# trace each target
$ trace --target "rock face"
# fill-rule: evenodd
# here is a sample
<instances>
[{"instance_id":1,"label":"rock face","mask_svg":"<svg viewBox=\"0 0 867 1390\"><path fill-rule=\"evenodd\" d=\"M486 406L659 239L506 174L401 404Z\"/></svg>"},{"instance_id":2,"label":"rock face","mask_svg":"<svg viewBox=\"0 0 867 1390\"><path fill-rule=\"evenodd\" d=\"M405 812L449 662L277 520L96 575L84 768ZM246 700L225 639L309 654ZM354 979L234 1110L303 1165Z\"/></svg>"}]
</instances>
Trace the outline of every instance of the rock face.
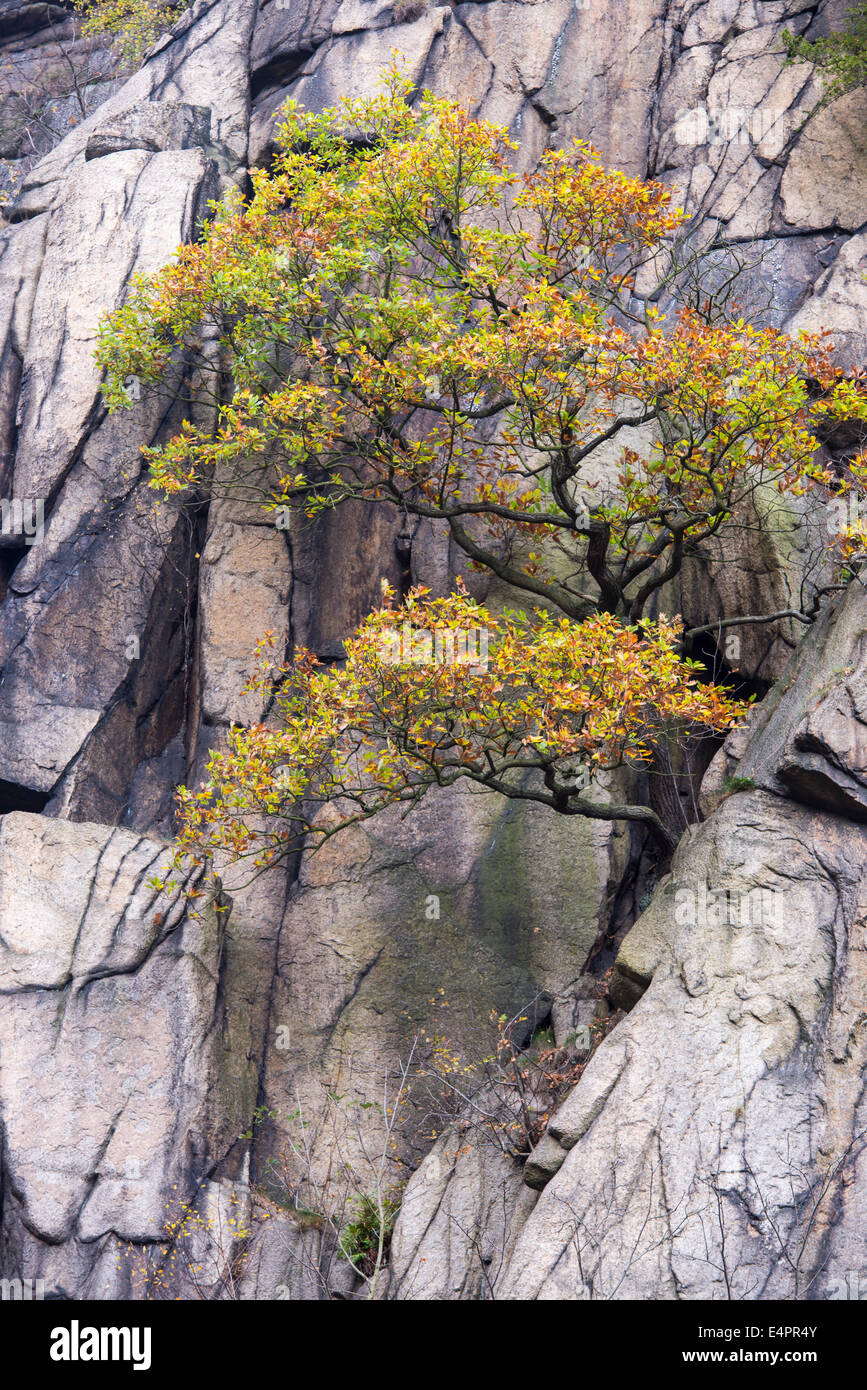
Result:
<instances>
[{"instance_id":1,"label":"rock face","mask_svg":"<svg viewBox=\"0 0 867 1390\"><path fill-rule=\"evenodd\" d=\"M523 1230L500 1288L502 1297L791 1299L824 1296L841 1254L863 1260L863 1233L857 1236L839 1209L860 1166L864 1127L859 1078L864 1064L858 963L863 920L864 831L757 792L736 794L684 844L674 867L676 903L661 890L660 956L650 987L629 1016L596 1054L580 1083L548 1127L560 1155L545 1154L548 1172L560 1163Z\"/></svg>"},{"instance_id":2,"label":"rock face","mask_svg":"<svg viewBox=\"0 0 867 1390\"><path fill-rule=\"evenodd\" d=\"M192 914L179 883L166 901L147 883L166 862L173 787L200 775L208 749L261 711L242 689L252 647L267 629L332 661L387 579L400 584L399 518L364 506L285 533L253 509L203 500L196 512L174 510L148 489L138 450L173 431L183 408L143 394L128 414L106 417L92 355L100 317L123 300L131 280L195 237L213 198L269 158L275 115L288 95L316 109L351 91L370 90L396 47L416 80L509 127L526 166L548 145L585 137L614 165L669 182L702 228L751 246L741 296L778 326L833 329L846 359L865 359L865 95L858 91L811 119L818 91L808 66L781 67L780 29L825 33L845 7L788 0L627 0L598 9L552 0L443 5L362 0L197 0L133 75L123 75L107 46L77 39L64 6L0 2L0 56L27 73L29 85L0 93L0 152L10 167L0 248L0 602L0 1121L3 1138L0 1275L40 1278L77 1298L139 1297L154 1278L172 1201L185 1221L173 1291L184 1297L351 1297L360 1292L327 1227L286 1211L299 1178L297 1113L319 1120L306 1163L317 1182L339 1159L364 1187L384 1125L353 1122L420 1030L437 1028L461 1060L485 1053L489 1011L520 1014L561 1041L584 1015L580 976L590 955L635 917L648 874L640 843L628 832L470 793L433 798L409 821L386 816L283 875L229 890L217 913ZM617 957L611 1001L631 1010L599 1048L524 1166L480 1133L432 1136L423 1096L410 1088L393 1170L409 1181L381 1294L393 1298L826 1298L836 1269L863 1267L861 883L867 803L867 694L862 590L853 586L803 639L798 625L752 630L737 661L744 675L776 684L749 727L720 750L704 782L705 822L692 830ZM744 556L720 551L670 597L696 624L715 621L725 607L784 609L809 575L787 514ZM460 562L431 528L418 528L408 566L414 580L442 591ZM55 74L57 42L85 80L80 104ZM335 1132L322 1096L337 1087L349 1098Z\"/></svg>"},{"instance_id":3,"label":"rock face","mask_svg":"<svg viewBox=\"0 0 867 1390\"><path fill-rule=\"evenodd\" d=\"M627 935L616 964L623 977L646 991L594 1056L526 1164L523 1182L543 1191L534 1206L516 1189L514 1173L487 1164L481 1187L482 1145L435 1183L423 1164L410 1183L395 1240L395 1297L412 1297L420 1282L427 1296L458 1297L448 1258L425 1259L433 1238L452 1243L492 1208L503 1214L488 1297L528 1299L827 1299L844 1270L860 1267L866 1254L861 1202L865 1143L863 973L865 828L851 811L852 783L864 783L848 701L864 677L865 596L853 588L807 639L777 697L762 707L742 750L722 750L718 759L745 782L684 838L648 909ZM824 769L803 780L801 746L821 743ZM425 1198L436 1201L436 1221L416 1216ZM473 1248L465 1258L480 1280L483 1268ZM432 1294L431 1266L442 1273ZM450 1213L469 1206L460 1223Z\"/></svg>"},{"instance_id":4,"label":"rock face","mask_svg":"<svg viewBox=\"0 0 867 1390\"><path fill-rule=\"evenodd\" d=\"M194 1171L190 1159L209 1171L236 1138L241 1117L256 1088L255 1069L247 1065L231 1080L223 1057L222 933L211 912L190 918L180 882L168 903L147 882L165 867L166 847L127 831L14 812L3 818L0 846L2 882L2 1108L4 1123L4 1263L25 1264L38 1276L89 1298L117 1290L117 1238L139 1242L160 1237L165 1206L199 1194L176 1189L177 1177ZM218 1082L225 1105L207 1122L201 1102Z\"/></svg>"}]
</instances>

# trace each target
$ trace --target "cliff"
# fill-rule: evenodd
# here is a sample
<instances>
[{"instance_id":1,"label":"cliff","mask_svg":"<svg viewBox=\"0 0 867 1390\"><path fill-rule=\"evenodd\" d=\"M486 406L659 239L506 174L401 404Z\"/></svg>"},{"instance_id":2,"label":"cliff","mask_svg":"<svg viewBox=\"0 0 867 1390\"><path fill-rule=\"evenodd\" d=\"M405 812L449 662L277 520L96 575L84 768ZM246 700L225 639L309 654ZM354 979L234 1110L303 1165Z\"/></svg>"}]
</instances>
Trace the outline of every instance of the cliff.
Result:
<instances>
[{"instance_id":1,"label":"cliff","mask_svg":"<svg viewBox=\"0 0 867 1390\"><path fill-rule=\"evenodd\" d=\"M64 5L0 2L0 54L20 76L0 93L0 146L9 196L0 242L0 496L9 500L0 537L0 1271L83 1299L140 1297L149 1261L181 1220L186 1254L171 1275L180 1297L323 1298L360 1292L317 1214L292 1201L300 1147L316 1185L366 1191L389 1128L375 1103L421 1028L464 1063L490 1051L490 1014L522 1017L524 1044L544 1036L558 1048L591 1023L604 1038L522 1158L457 1106L444 1116L414 1082L391 1164L405 1188L381 1296L396 1298L824 1298L839 1271L864 1267L864 854L867 816L867 605L858 581L805 633L794 623L748 635L740 670L764 697L748 729L717 753L704 779L704 820L689 827L666 875L636 833L480 793L438 793L408 819L389 812L302 863L264 877L196 914L181 882L161 897L150 881L167 862L175 785L194 782L230 723L263 714L243 685L254 643L267 629L328 659L377 600L382 577L446 589L460 571L460 557L434 527L419 526L408 557L396 545L403 519L363 503L282 532L264 512L225 500L173 507L149 489L139 447L168 438L183 415L178 402L145 392L130 412L107 416L93 355L99 317L122 302L133 275L159 267L203 225L209 201L269 160L275 114L288 96L319 110L348 92L372 91L394 48L415 80L508 127L528 167L546 147L580 135L622 170L668 181L701 227L750 252L738 292L748 308L781 328L830 328L846 363L867 359L867 99L862 88L814 114L820 90L809 65L783 66L781 29L824 34L845 12L839 0L626 0L600 7L564 0L440 4L348 0L198 0L130 77L99 42L76 40ZM696 622L713 622L732 601L781 609L803 580L803 554L775 538L753 537L746 555L718 554L671 596ZM707 908L707 889L774 905L743 926ZM686 921L676 908L683 890L705 904Z\"/></svg>"}]
</instances>

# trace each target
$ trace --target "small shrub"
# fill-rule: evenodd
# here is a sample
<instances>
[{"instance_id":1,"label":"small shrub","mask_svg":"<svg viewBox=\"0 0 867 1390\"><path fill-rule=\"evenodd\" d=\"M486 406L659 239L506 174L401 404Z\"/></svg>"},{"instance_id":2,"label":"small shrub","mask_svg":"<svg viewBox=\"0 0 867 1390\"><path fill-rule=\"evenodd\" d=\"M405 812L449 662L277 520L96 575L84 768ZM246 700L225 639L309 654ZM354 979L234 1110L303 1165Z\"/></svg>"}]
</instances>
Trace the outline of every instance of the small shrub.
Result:
<instances>
[{"instance_id":1,"label":"small shrub","mask_svg":"<svg viewBox=\"0 0 867 1390\"><path fill-rule=\"evenodd\" d=\"M353 1200L350 1211L350 1219L343 1228L340 1235L340 1247L345 1258L360 1272L368 1277L372 1274L380 1261L387 1258L390 1241L400 1206L399 1196L394 1191L379 1198L374 1194L362 1193Z\"/></svg>"},{"instance_id":2,"label":"small shrub","mask_svg":"<svg viewBox=\"0 0 867 1390\"><path fill-rule=\"evenodd\" d=\"M726 792L731 793L754 789L756 784L752 778L747 777L729 776L724 779L723 787Z\"/></svg>"},{"instance_id":3,"label":"small shrub","mask_svg":"<svg viewBox=\"0 0 867 1390\"><path fill-rule=\"evenodd\" d=\"M849 26L847 31L834 33L812 41L785 31L783 35L783 43L787 56L787 64L805 61L813 63L824 76L826 85L822 105L867 82L867 0L847 11Z\"/></svg>"},{"instance_id":4,"label":"small shrub","mask_svg":"<svg viewBox=\"0 0 867 1390\"><path fill-rule=\"evenodd\" d=\"M137 68L158 37L172 25L186 7L186 0L73 0L74 7L83 15L83 35L105 35L110 37L113 46L125 64Z\"/></svg>"}]
</instances>

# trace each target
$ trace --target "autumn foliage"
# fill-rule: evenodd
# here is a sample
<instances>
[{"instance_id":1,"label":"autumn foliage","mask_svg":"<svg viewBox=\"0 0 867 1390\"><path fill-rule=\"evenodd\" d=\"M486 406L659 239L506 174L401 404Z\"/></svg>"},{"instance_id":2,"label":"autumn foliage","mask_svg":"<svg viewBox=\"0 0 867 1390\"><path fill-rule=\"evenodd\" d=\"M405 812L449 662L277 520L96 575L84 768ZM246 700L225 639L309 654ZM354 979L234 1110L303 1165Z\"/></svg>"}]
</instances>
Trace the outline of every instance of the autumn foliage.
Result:
<instances>
[{"instance_id":1,"label":"autumn foliage","mask_svg":"<svg viewBox=\"0 0 867 1390\"><path fill-rule=\"evenodd\" d=\"M82 32L86 35L107 36L124 62L131 65L138 65L158 37L172 25L186 6L188 0L72 0L73 8L83 15Z\"/></svg>"},{"instance_id":2,"label":"autumn foliage","mask_svg":"<svg viewBox=\"0 0 867 1390\"><path fill-rule=\"evenodd\" d=\"M734 316L695 279L700 260L668 188L608 169L583 141L545 152L535 170L520 174L507 133L426 92L410 105L408 83L393 69L381 94L311 116L289 102L273 169L252 171L252 198L230 192L198 244L180 248L172 265L137 282L129 301L102 325L99 352L110 409L129 405L128 379L212 398L214 423L188 421L168 444L147 450L155 487L184 497L202 488L225 490L312 518L350 498L373 499L445 529L470 562L542 605L536 613L494 616L461 592L437 600L417 590L397 616L391 595L348 642L346 667L319 670L307 652L267 676L277 690L279 716L260 728L232 730L228 752L213 755L205 789L182 793L183 846L200 853L217 847L264 864L310 829L317 805L342 797L339 824L461 777L574 814L625 815L664 830L646 806L613 807L575 787L575 759L597 780L602 770L649 761L661 729L721 732L737 715L730 698L697 676L674 625L651 620L658 594L711 538L738 524L758 492L864 492L867 464L859 455L835 476L816 460L820 424L867 417L861 376L838 370L822 335L792 337ZM408 621L424 627L477 625L492 634L488 665L385 663L378 643L386 626ZM840 557L851 559L864 542L859 526L840 537ZM615 465L599 467L602 448L615 451Z\"/></svg>"},{"instance_id":3,"label":"autumn foliage","mask_svg":"<svg viewBox=\"0 0 867 1390\"><path fill-rule=\"evenodd\" d=\"M392 804L412 804L430 787L467 779L510 796L532 797L564 813L652 821L653 813L641 807L615 807L579 793L603 772L649 761L659 731L718 732L737 718L740 707L714 686L696 681L696 668L677 654L678 629L665 621L636 632L608 614L597 614L580 624L540 613L531 618L517 612L496 618L461 589L443 599L430 598L424 590L413 591L399 611L389 590L383 607L369 616L347 644L345 665L323 668L309 651L298 652L291 668L275 671L265 659L258 681L266 699L276 679L278 716L269 725L231 728L228 751L213 754L205 786L181 793L183 851L199 858L217 848L262 867L312 836L314 844ZM487 659L477 662L471 641L467 660L428 661L429 634L481 630L487 635ZM416 641L398 652L393 641L407 622ZM530 772L541 774L538 788L525 785Z\"/></svg>"}]
</instances>

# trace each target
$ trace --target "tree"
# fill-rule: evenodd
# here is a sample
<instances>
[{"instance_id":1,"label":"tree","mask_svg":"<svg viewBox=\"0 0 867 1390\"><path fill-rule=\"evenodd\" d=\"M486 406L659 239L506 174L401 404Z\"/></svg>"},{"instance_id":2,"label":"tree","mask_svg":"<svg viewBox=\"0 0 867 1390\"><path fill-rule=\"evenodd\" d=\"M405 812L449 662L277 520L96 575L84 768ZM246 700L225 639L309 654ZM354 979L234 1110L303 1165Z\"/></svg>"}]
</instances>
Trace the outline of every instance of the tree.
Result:
<instances>
[{"instance_id":1,"label":"tree","mask_svg":"<svg viewBox=\"0 0 867 1390\"><path fill-rule=\"evenodd\" d=\"M187 5L187 0L73 0L74 8L83 15L83 31L85 35L109 35L123 62L130 66L138 66L159 35L169 29Z\"/></svg>"},{"instance_id":2,"label":"tree","mask_svg":"<svg viewBox=\"0 0 867 1390\"><path fill-rule=\"evenodd\" d=\"M650 763L662 739L725 729L737 715L731 698L698 678L685 635L651 615L659 593L723 528L743 525L761 491L863 492L867 463L859 454L836 476L817 462L817 423L867 417L864 381L834 367L823 335L790 336L731 317L717 296L702 291L685 221L665 187L606 169L583 141L545 153L533 173L515 173L505 132L428 93L408 105L409 83L392 69L383 94L310 116L289 103L273 171L254 171L252 199L230 193L198 244L181 248L173 264L137 282L127 303L103 322L98 351L110 410L127 406L130 376L157 390L187 368L214 399L216 429L186 423L165 447L147 450L155 486L171 494L218 486L314 517L350 498L374 499L445 527L474 567L492 573L540 605L534 615L495 616L461 592L439 600L416 590L399 613L390 594L349 643L345 669L318 671L306 652L290 668L266 673L281 715L274 726L232 731L228 752L213 755L204 791L182 793L183 843L190 851L216 847L264 863L295 846L325 800L345 798L339 825L463 776L508 795L531 797L563 813L643 821L670 847L672 834L648 806L607 805L585 787L616 766ZM485 630L495 647L488 665L390 657L387 635L405 621L421 629ZM215 342L235 393L224 401L210 352ZM787 612L727 617L722 626L810 615ZM621 445L617 468L599 475L598 450ZM840 540L849 559L863 541L858 522ZM654 271L654 288L639 299L635 276ZM680 292L680 309L663 314L659 296ZM259 811L278 819L263 831Z\"/></svg>"},{"instance_id":3,"label":"tree","mask_svg":"<svg viewBox=\"0 0 867 1390\"><path fill-rule=\"evenodd\" d=\"M392 804L413 805L432 785L449 786L464 778L509 797L535 800L563 814L638 821L656 832L670 851L676 842L651 808L640 805L620 805L593 798L590 784L615 768L649 761L659 732L721 731L737 718L741 707L712 684L698 684L697 665L676 655L676 628L663 621L640 632L601 612L579 623L540 612L531 619L519 612L497 619L463 590L441 599L430 599L424 590L411 591L401 611L393 606L394 594L386 588L386 604L368 617L348 644L343 669L319 667L311 653L299 651L292 667L277 672L276 723L230 729L228 750L212 753L207 783L197 791L181 790L181 850L197 859L217 848L262 867L297 848L308 836L321 843L346 825L366 819ZM258 686L266 698L273 694L275 674L265 661ZM466 649L463 659L437 659L436 643ZM479 645L494 649L477 664ZM536 786L526 785L529 773L538 774Z\"/></svg>"},{"instance_id":4,"label":"tree","mask_svg":"<svg viewBox=\"0 0 867 1390\"><path fill-rule=\"evenodd\" d=\"M784 30L783 42L789 64L806 61L814 64L825 78L825 91L820 105L826 105L838 97L867 82L867 0L847 10L848 28L811 41Z\"/></svg>"}]
</instances>

